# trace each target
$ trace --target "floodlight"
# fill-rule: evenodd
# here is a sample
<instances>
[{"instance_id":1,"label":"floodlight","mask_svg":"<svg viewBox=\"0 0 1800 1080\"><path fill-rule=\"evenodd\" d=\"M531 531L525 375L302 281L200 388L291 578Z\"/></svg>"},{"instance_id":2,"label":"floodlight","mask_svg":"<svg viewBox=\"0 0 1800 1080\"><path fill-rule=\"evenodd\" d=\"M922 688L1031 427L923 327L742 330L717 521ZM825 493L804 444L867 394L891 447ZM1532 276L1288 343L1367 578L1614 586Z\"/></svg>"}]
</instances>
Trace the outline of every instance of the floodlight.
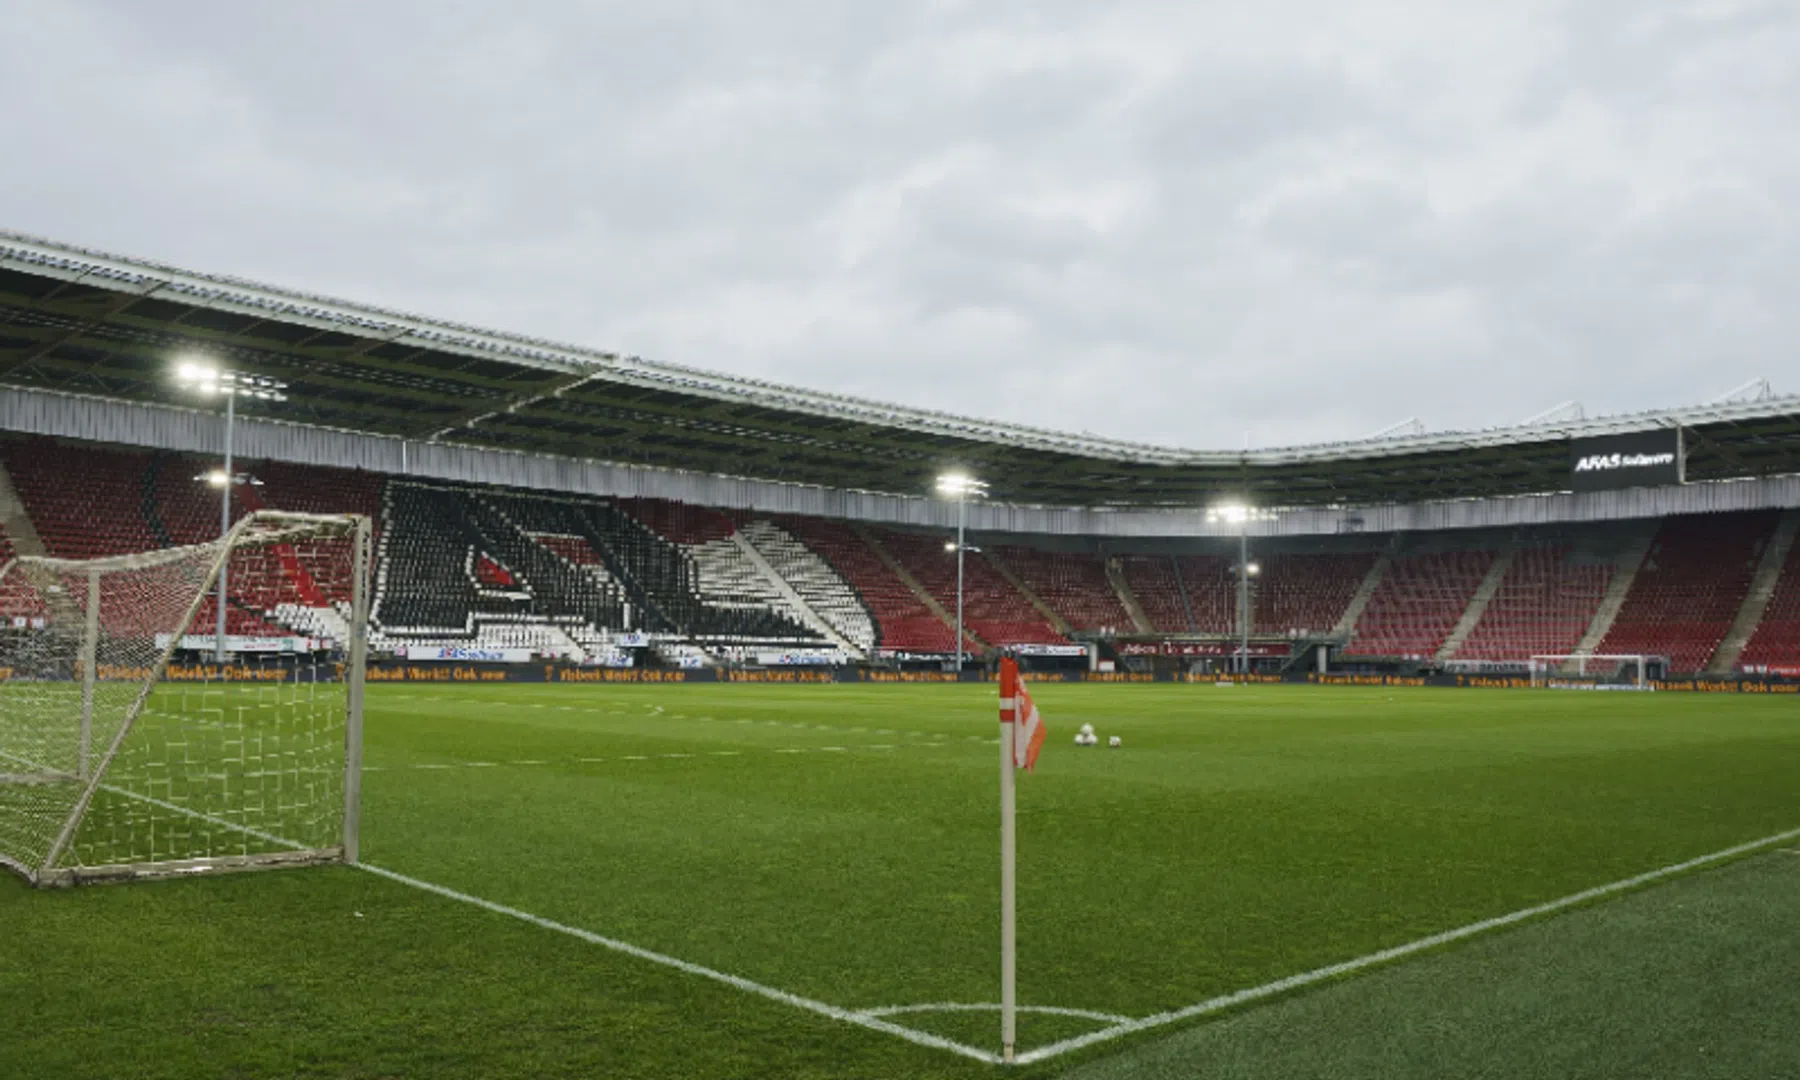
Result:
<instances>
[{"instance_id":1,"label":"floodlight","mask_svg":"<svg viewBox=\"0 0 1800 1080\"><path fill-rule=\"evenodd\" d=\"M953 552L957 550L959 545L954 541L946 541L944 545L944 550L947 552Z\"/></svg>"},{"instance_id":2,"label":"floodlight","mask_svg":"<svg viewBox=\"0 0 1800 1080\"><path fill-rule=\"evenodd\" d=\"M219 488L226 487L229 479L228 475L223 469L216 469L208 472L201 478L212 487Z\"/></svg>"},{"instance_id":3,"label":"floodlight","mask_svg":"<svg viewBox=\"0 0 1800 1080\"><path fill-rule=\"evenodd\" d=\"M966 473L958 471L939 475L936 484L936 489L940 494L959 497L966 496L978 496L984 493L987 486L985 482L973 478Z\"/></svg>"},{"instance_id":4,"label":"floodlight","mask_svg":"<svg viewBox=\"0 0 1800 1080\"><path fill-rule=\"evenodd\" d=\"M1256 562L1249 562L1245 568L1247 574L1251 576L1257 576L1260 572L1260 564Z\"/></svg>"},{"instance_id":5,"label":"floodlight","mask_svg":"<svg viewBox=\"0 0 1800 1080\"><path fill-rule=\"evenodd\" d=\"M177 367L177 377L183 381L200 382L217 380L221 375L215 367L205 363L192 361L184 361Z\"/></svg>"},{"instance_id":6,"label":"floodlight","mask_svg":"<svg viewBox=\"0 0 1800 1080\"><path fill-rule=\"evenodd\" d=\"M1207 517L1212 520L1221 520L1236 524L1242 524L1251 517L1249 508L1241 503L1229 503L1217 506L1208 511Z\"/></svg>"}]
</instances>

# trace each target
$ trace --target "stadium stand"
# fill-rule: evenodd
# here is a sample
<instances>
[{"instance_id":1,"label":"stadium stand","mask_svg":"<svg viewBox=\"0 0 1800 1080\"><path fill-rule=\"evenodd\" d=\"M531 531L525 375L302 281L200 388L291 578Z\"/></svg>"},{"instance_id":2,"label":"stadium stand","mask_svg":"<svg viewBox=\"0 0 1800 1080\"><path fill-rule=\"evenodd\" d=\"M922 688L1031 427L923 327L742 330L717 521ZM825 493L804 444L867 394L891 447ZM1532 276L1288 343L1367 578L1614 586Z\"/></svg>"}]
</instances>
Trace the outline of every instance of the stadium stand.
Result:
<instances>
[{"instance_id":1,"label":"stadium stand","mask_svg":"<svg viewBox=\"0 0 1800 1080\"><path fill-rule=\"evenodd\" d=\"M849 524L824 519L799 517L777 517L773 522L821 556L859 594L876 623L876 647L892 652L945 653L953 651L954 631L929 609L863 540Z\"/></svg>"},{"instance_id":2,"label":"stadium stand","mask_svg":"<svg viewBox=\"0 0 1800 1080\"><path fill-rule=\"evenodd\" d=\"M1122 571L1131 590L1157 633L1229 634L1237 630L1236 559L1214 555L1125 555L1121 559Z\"/></svg>"},{"instance_id":3,"label":"stadium stand","mask_svg":"<svg viewBox=\"0 0 1800 1080\"><path fill-rule=\"evenodd\" d=\"M385 643L442 644L461 641L487 647L526 648L553 656L608 647L616 631L682 636L704 647L818 648L825 640L733 540L733 519L716 512L653 500L632 500L630 513L609 501L564 499L514 492L482 492L396 481L388 485L378 555L377 599L373 619Z\"/></svg>"},{"instance_id":4,"label":"stadium stand","mask_svg":"<svg viewBox=\"0 0 1800 1080\"><path fill-rule=\"evenodd\" d=\"M964 596L965 624L972 634L991 645L1062 644L1067 642L1021 594L983 558L971 557L964 559ZM943 535L884 529L876 531L881 543L945 610L953 611L956 605L957 558L946 550Z\"/></svg>"},{"instance_id":5,"label":"stadium stand","mask_svg":"<svg viewBox=\"0 0 1800 1080\"><path fill-rule=\"evenodd\" d=\"M846 640L866 654L875 647L876 635L874 617L853 589L826 561L797 538L773 522L759 519L747 522L739 532L818 616L824 619Z\"/></svg>"},{"instance_id":6,"label":"stadium stand","mask_svg":"<svg viewBox=\"0 0 1800 1080\"><path fill-rule=\"evenodd\" d=\"M1261 634L1290 635L1327 633L1337 624L1376 557L1374 552L1324 553L1276 553L1260 558L1260 574L1256 580L1253 597L1253 632Z\"/></svg>"},{"instance_id":7,"label":"stadium stand","mask_svg":"<svg viewBox=\"0 0 1800 1080\"><path fill-rule=\"evenodd\" d=\"M143 516L144 482L152 455L142 452L68 446L49 439L34 439L0 443L0 454L50 556L67 558L90 558L149 550L167 545L151 531Z\"/></svg>"},{"instance_id":8,"label":"stadium stand","mask_svg":"<svg viewBox=\"0 0 1800 1080\"><path fill-rule=\"evenodd\" d=\"M690 587L702 605L691 620L682 624L692 634L741 645L783 645L816 646L823 643L822 635L808 624L807 612L794 604L762 565L738 539L739 523L745 516L657 499L620 500L619 509L676 547L678 556L691 562ZM718 613L737 613L720 625Z\"/></svg>"},{"instance_id":9,"label":"stadium stand","mask_svg":"<svg viewBox=\"0 0 1800 1080\"><path fill-rule=\"evenodd\" d=\"M1739 667L1752 671L1772 667L1800 671L1800 543L1790 547L1774 591L1753 636L1739 659Z\"/></svg>"},{"instance_id":10,"label":"stadium stand","mask_svg":"<svg viewBox=\"0 0 1800 1080\"><path fill-rule=\"evenodd\" d=\"M1610 561L1581 556L1566 545L1532 546L1518 550L1499 588L1472 632L1455 654L1458 661L1514 662L1527 660L1532 656L1572 652L1591 622L1605 592L1613 570Z\"/></svg>"},{"instance_id":11,"label":"stadium stand","mask_svg":"<svg viewBox=\"0 0 1800 1080\"><path fill-rule=\"evenodd\" d=\"M992 556L1003 560L1022 582L1075 630L1130 629L1133 621L1107 579L1104 564L1094 555L1043 551L1022 545L1000 545L991 549Z\"/></svg>"},{"instance_id":12,"label":"stadium stand","mask_svg":"<svg viewBox=\"0 0 1800 1080\"><path fill-rule=\"evenodd\" d=\"M1603 653L1667 655L1672 672L1693 672L1703 669L1727 632L1743 600L1762 548L1774 530L1778 515L1771 510L1729 514L1690 515L1668 518L1661 524L1649 554L1599 651Z\"/></svg>"},{"instance_id":13,"label":"stadium stand","mask_svg":"<svg viewBox=\"0 0 1800 1080\"><path fill-rule=\"evenodd\" d=\"M239 466L255 480L233 488L234 518L259 509L367 513L377 524L376 647L419 645L523 648L544 655L613 654L622 634L638 631L663 638L669 657L732 654L749 660L757 649L831 650L840 639L856 652L944 653L952 647L946 617L955 607L955 562L940 533L873 527L866 530L930 599L924 601L849 522L718 510L651 498L590 499L416 482L363 472L255 460ZM1624 600L1596 651L1667 655L1673 672L1704 670L1739 611L1777 515L1762 511L1691 516L1610 526L1617 535L1522 530L1505 543L1518 545L1485 606L1469 606L1501 543L1492 536L1448 533L1413 537L1391 562L1353 629L1346 656L1431 659L1456 630L1456 662L1500 663L1573 650L1589 629L1616 573L1619 537L1655 537L1641 568L1612 591ZM1215 540L1215 551L1165 554L1050 551L1013 539L967 559L966 619L972 635L991 646L1054 644L1065 641L1021 586L1076 632L1134 632L1134 621L1108 575L1108 557L1157 634L1225 636L1237 631L1235 551ZM206 458L17 437L0 440L0 458L49 555L86 558L212 540L218 531L217 491L201 479L212 465ZM1269 638L1330 632L1373 565L1382 538L1368 537L1355 549L1264 540L1253 585L1254 634ZM235 570L228 629L232 634L334 636L350 597L350 582L329 580L322 554L277 549L275 561ZM1748 671L1800 665L1800 549L1790 550L1737 664ZM213 625L209 599L199 621ZM0 532L0 559L12 549Z\"/></svg>"},{"instance_id":14,"label":"stadium stand","mask_svg":"<svg viewBox=\"0 0 1800 1080\"><path fill-rule=\"evenodd\" d=\"M1164 633L1187 633L1196 631L1197 627L1191 618L1175 557L1164 555L1127 555L1120 558L1120 568L1127 585L1151 624L1151 629Z\"/></svg>"},{"instance_id":15,"label":"stadium stand","mask_svg":"<svg viewBox=\"0 0 1800 1080\"><path fill-rule=\"evenodd\" d=\"M1431 659L1456 625L1493 560L1494 551L1456 550L1396 555L1354 629L1346 655L1394 657L1423 661Z\"/></svg>"},{"instance_id":16,"label":"stadium stand","mask_svg":"<svg viewBox=\"0 0 1800 1080\"><path fill-rule=\"evenodd\" d=\"M1211 634L1231 634L1238 630L1237 595L1238 591L1237 560L1235 556L1184 555L1177 558L1176 566L1199 632Z\"/></svg>"}]
</instances>

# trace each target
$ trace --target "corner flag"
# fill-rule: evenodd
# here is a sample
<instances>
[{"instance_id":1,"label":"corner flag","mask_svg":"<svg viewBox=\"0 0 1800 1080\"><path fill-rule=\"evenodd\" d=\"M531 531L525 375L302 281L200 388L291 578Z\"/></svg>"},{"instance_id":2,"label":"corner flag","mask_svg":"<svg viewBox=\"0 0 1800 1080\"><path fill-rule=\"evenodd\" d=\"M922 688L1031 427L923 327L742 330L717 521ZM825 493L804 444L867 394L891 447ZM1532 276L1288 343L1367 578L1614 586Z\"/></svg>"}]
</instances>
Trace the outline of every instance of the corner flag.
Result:
<instances>
[{"instance_id":1,"label":"corner flag","mask_svg":"<svg viewBox=\"0 0 1800 1080\"><path fill-rule=\"evenodd\" d=\"M1009 656L1000 662L1001 840L1001 924L1002 936L1001 979L1002 1061L1011 1064L1015 1058L1017 1000L1016 977L1016 818L1013 777L1017 769L1033 769L1046 732L1036 706L1019 675L1017 661Z\"/></svg>"},{"instance_id":2,"label":"corner flag","mask_svg":"<svg viewBox=\"0 0 1800 1080\"><path fill-rule=\"evenodd\" d=\"M1046 732L1037 708L1018 672L1016 660L1006 657L1001 662L1001 723L1011 725L1013 759L1015 767L1033 771Z\"/></svg>"}]
</instances>

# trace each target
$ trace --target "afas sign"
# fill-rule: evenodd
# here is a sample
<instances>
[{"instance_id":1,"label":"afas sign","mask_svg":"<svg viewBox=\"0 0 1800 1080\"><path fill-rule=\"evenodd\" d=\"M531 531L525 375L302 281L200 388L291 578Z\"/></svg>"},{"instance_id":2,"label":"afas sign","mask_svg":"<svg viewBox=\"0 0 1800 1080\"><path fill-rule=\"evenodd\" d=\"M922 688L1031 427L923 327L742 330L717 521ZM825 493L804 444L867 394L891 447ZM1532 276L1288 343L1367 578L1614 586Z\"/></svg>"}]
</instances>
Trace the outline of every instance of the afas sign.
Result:
<instances>
[{"instance_id":1,"label":"afas sign","mask_svg":"<svg viewBox=\"0 0 1800 1080\"><path fill-rule=\"evenodd\" d=\"M1609 471L1625 468L1644 468L1673 465L1677 457L1672 451L1656 454L1624 454L1615 452L1611 454L1598 454L1582 457L1574 466L1576 472Z\"/></svg>"},{"instance_id":2,"label":"afas sign","mask_svg":"<svg viewBox=\"0 0 1800 1080\"><path fill-rule=\"evenodd\" d=\"M1685 463L1680 428L1572 440L1571 489L1578 492L1684 483Z\"/></svg>"}]
</instances>

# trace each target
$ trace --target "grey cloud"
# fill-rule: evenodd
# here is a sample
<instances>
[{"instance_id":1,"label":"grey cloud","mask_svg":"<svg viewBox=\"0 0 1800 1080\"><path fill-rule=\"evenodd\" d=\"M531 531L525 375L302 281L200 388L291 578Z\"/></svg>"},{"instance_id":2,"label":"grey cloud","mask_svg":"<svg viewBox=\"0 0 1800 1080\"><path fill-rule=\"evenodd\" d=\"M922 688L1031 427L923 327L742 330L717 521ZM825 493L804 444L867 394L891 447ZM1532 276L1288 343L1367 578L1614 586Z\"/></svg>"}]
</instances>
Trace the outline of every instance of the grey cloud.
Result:
<instances>
[{"instance_id":1,"label":"grey cloud","mask_svg":"<svg viewBox=\"0 0 1800 1080\"><path fill-rule=\"evenodd\" d=\"M1505 424L1569 396L1611 411L1685 403L1760 373L1798 391L1797 233L1800 17L1789 4L1273 2L1255 7L1178 4L362 4L88 3L10 6L0 17L0 94L29 105L0 117L0 223L72 241L659 359L996 418L1209 447L1353 438L1415 413L1437 428Z\"/></svg>"}]
</instances>

